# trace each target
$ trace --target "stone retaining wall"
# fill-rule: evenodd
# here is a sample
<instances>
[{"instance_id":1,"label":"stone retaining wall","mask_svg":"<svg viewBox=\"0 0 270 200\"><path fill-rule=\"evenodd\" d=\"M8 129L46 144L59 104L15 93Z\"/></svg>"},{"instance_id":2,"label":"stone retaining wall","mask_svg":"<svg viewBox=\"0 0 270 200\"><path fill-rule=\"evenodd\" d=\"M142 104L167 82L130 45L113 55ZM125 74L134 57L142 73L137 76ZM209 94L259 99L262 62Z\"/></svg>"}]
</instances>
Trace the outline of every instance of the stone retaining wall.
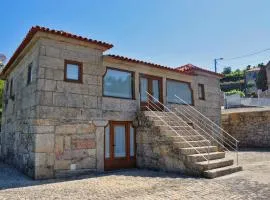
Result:
<instances>
[{"instance_id":1,"label":"stone retaining wall","mask_svg":"<svg viewBox=\"0 0 270 200\"><path fill-rule=\"evenodd\" d=\"M240 141L239 146L242 147L270 147L270 111L253 111L251 112L240 112L226 113L222 113L222 126L227 132Z\"/></svg>"}]
</instances>

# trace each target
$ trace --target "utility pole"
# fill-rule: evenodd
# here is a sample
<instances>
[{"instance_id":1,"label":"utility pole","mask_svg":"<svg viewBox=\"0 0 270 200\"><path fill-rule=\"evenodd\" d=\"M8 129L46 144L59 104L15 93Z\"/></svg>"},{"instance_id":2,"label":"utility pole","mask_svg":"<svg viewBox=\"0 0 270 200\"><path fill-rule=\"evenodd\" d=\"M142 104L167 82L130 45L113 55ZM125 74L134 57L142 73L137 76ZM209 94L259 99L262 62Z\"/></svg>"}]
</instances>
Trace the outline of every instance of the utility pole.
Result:
<instances>
[{"instance_id":1,"label":"utility pole","mask_svg":"<svg viewBox=\"0 0 270 200\"><path fill-rule=\"evenodd\" d=\"M217 74L217 61L219 60L223 60L223 58L216 58L218 59L214 59L214 65L215 71Z\"/></svg>"}]
</instances>

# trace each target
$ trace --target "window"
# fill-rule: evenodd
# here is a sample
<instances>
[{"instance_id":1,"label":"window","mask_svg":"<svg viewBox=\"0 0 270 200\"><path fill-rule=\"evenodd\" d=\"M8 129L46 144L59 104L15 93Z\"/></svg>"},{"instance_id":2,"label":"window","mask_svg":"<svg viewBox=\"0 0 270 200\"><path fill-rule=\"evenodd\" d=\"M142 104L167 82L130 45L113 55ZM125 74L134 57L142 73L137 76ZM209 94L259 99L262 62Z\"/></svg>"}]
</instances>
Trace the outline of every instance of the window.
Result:
<instances>
[{"instance_id":1,"label":"window","mask_svg":"<svg viewBox=\"0 0 270 200\"><path fill-rule=\"evenodd\" d=\"M106 96L124 98L130 99L134 98L133 85L133 72L128 71L120 70L109 68L107 68L107 71L103 79L103 95Z\"/></svg>"},{"instance_id":2,"label":"window","mask_svg":"<svg viewBox=\"0 0 270 200\"><path fill-rule=\"evenodd\" d=\"M5 94L8 95L9 84L9 80L6 80L6 83L5 87L6 85L5 90Z\"/></svg>"},{"instance_id":3,"label":"window","mask_svg":"<svg viewBox=\"0 0 270 200\"><path fill-rule=\"evenodd\" d=\"M74 61L67 61L66 59L65 63L65 67L64 80L70 82L82 83L82 63Z\"/></svg>"},{"instance_id":4,"label":"window","mask_svg":"<svg viewBox=\"0 0 270 200\"><path fill-rule=\"evenodd\" d=\"M205 100L205 92L204 85L202 84L198 84L198 98L201 100Z\"/></svg>"},{"instance_id":5,"label":"window","mask_svg":"<svg viewBox=\"0 0 270 200\"><path fill-rule=\"evenodd\" d=\"M9 95L12 100L14 98L13 89L13 79L11 79L10 82L10 94Z\"/></svg>"},{"instance_id":6,"label":"window","mask_svg":"<svg viewBox=\"0 0 270 200\"><path fill-rule=\"evenodd\" d=\"M28 69L27 80L27 85L31 83L32 81L32 63L28 65Z\"/></svg>"},{"instance_id":7,"label":"window","mask_svg":"<svg viewBox=\"0 0 270 200\"><path fill-rule=\"evenodd\" d=\"M192 91L189 83L172 80L167 80L167 102L170 103L174 103L185 104L185 103L189 104L193 104L193 100ZM183 102L175 96L176 95L183 100L185 101Z\"/></svg>"}]
</instances>

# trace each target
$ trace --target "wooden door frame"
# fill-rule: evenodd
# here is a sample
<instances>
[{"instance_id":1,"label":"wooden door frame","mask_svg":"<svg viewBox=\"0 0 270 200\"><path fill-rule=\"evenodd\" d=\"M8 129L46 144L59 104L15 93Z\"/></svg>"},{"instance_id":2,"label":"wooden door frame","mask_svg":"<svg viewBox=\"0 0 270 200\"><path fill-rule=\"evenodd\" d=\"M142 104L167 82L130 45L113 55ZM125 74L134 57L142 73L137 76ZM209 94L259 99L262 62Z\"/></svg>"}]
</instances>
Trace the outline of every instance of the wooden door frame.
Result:
<instances>
[{"instance_id":1,"label":"wooden door frame","mask_svg":"<svg viewBox=\"0 0 270 200\"><path fill-rule=\"evenodd\" d=\"M106 140L106 136L104 133L104 170L109 170L125 168L131 168L136 167L136 130L134 126L131 121L109 121L108 126L109 126L110 146L109 144L110 152L110 157L106 159L106 143L105 145ZM125 127L125 135L126 143L125 147L126 149L126 156L124 157L115 158L114 155L114 126L116 125L124 125ZM134 139L133 137L134 145L134 156L130 157L130 127L133 127L134 131Z\"/></svg>"},{"instance_id":2,"label":"wooden door frame","mask_svg":"<svg viewBox=\"0 0 270 200\"><path fill-rule=\"evenodd\" d=\"M142 92L141 89L141 78L146 78L148 82L147 81L148 87L147 89L149 94L153 95L153 89L152 80L158 80L159 82L159 100L162 104L164 103L163 98L163 77L156 76L145 74L140 73L139 76L139 89L140 95ZM141 99L141 94L140 97L140 101L141 109L143 109L147 103L148 102L142 102Z\"/></svg>"}]
</instances>

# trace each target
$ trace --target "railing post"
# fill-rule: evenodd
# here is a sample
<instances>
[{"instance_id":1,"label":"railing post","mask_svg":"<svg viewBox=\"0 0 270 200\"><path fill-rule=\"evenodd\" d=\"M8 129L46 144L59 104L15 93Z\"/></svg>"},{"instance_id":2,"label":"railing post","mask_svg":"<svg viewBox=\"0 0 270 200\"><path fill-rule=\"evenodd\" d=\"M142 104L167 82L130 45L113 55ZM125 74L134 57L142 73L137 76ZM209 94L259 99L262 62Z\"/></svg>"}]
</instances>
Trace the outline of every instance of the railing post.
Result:
<instances>
[{"instance_id":1,"label":"railing post","mask_svg":"<svg viewBox=\"0 0 270 200\"><path fill-rule=\"evenodd\" d=\"M237 161L237 167L238 165L238 141L236 141L236 155L237 159L236 157Z\"/></svg>"},{"instance_id":2,"label":"railing post","mask_svg":"<svg viewBox=\"0 0 270 200\"><path fill-rule=\"evenodd\" d=\"M208 141L208 158L207 156L208 164L208 171L209 169L209 151L210 145L210 141Z\"/></svg>"}]
</instances>

